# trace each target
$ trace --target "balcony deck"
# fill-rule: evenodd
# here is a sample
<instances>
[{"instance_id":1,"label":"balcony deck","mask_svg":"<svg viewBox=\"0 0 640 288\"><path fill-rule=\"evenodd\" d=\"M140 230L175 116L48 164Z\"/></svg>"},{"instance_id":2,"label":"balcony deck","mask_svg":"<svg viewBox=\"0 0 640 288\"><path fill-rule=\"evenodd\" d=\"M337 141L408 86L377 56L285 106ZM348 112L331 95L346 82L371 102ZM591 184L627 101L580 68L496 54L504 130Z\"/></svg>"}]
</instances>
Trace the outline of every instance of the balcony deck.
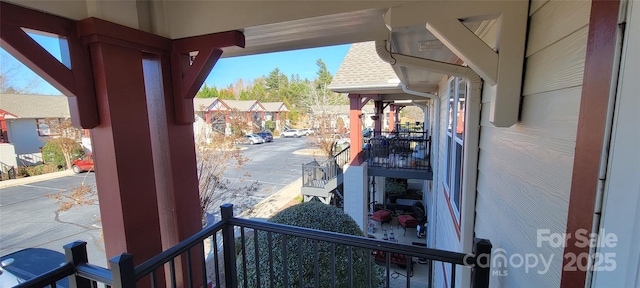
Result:
<instances>
[{"instance_id":1,"label":"balcony deck","mask_svg":"<svg viewBox=\"0 0 640 288\"><path fill-rule=\"evenodd\" d=\"M414 179L433 180L433 174L430 162L430 145L431 141L426 132L414 132L400 133L390 132L386 133L373 131L375 136L366 140L361 154L363 161L368 163L368 175L373 176L379 176L408 179Z\"/></svg>"},{"instance_id":2,"label":"balcony deck","mask_svg":"<svg viewBox=\"0 0 640 288\"><path fill-rule=\"evenodd\" d=\"M260 270L273 271L274 258L289 259L286 249L281 249L283 254L268 252L258 254L257 234L266 235L271 247L294 245L301 248L303 243L310 243L311 254L302 254L302 248L295 250L293 259L312 258L317 263L321 257L331 257L329 262L333 263L334 251L346 251L351 255L364 256L367 271L379 271L372 265L378 265L383 272L382 287L433 287L432 269L427 269L426 278L412 277L406 270L423 271L424 267L436 267L442 263L451 268L450 283L456 279L456 271L460 269L472 269L472 287L489 287L490 263L477 262L482 259L490 261L491 245L488 240L477 240L474 246L475 254L466 254L368 238L233 217L233 206L228 204L221 207L222 220L206 228L171 248L136 266L133 261L134 255L124 254L110 259L110 269L87 264L86 243L78 242L65 246L68 263L17 286L22 287L43 287L69 276L72 287L95 287L99 282L112 287L161 286L199 287L203 283L210 283L216 287L249 287L245 278L241 279L238 275L248 275L247 254L255 252L256 265L260 264ZM355 283L351 257L343 266L320 271L317 264L312 267L301 266L301 259L290 263L284 262L283 267L292 267L290 271L285 268L283 275L267 274L266 282L281 281L306 287L318 283L319 277L337 280L343 283L350 283L355 287L378 287L366 277L363 283ZM206 239L211 239L214 259L206 259L202 248ZM337 268L346 269L346 278L336 279ZM401 254L406 261L405 274L398 267ZM413 264L412 258L422 258L430 264ZM214 261L213 269L206 270L208 261ZM253 238L255 246L249 244ZM488 257L476 257L481 254ZM176 272L180 267L182 272Z\"/></svg>"}]
</instances>

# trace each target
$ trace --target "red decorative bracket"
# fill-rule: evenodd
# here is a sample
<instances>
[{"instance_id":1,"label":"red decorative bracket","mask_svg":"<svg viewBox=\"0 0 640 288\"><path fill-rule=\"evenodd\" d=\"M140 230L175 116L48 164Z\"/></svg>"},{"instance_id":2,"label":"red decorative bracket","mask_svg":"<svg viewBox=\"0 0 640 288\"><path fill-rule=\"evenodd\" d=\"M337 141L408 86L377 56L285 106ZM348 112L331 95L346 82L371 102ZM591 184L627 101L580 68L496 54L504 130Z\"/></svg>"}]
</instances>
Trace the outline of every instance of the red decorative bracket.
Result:
<instances>
[{"instance_id":1,"label":"red decorative bracket","mask_svg":"<svg viewBox=\"0 0 640 288\"><path fill-rule=\"evenodd\" d=\"M96 127L99 123L98 113L89 52L77 35L75 21L18 6L4 2L0 2L0 17L1 21L0 34L1 44L3 48L65 95L68 99L72 122L75 126L87 129ZM30 37L26 33L23 28L44 32L57 35L67 40L69 49L71 69L61 63Z\"/></svg>"},{"instance_id":2,"label":"red decorative bracket","mask_svg":"<svg viewBox=\"0 0 640 288\"><path fill-rule=\"evenodd\" d=\"M193 99L209 73L223 52L220 48L231 46L245 47L245 37L241 32L235 31L230 31L218 33L174 40L172 44L171 66L172 67L175 113L177 124L191 124L194 120L194 114ZM192 52L198 52L194 59L190 56Z\"/></svg>"}]
</instances>

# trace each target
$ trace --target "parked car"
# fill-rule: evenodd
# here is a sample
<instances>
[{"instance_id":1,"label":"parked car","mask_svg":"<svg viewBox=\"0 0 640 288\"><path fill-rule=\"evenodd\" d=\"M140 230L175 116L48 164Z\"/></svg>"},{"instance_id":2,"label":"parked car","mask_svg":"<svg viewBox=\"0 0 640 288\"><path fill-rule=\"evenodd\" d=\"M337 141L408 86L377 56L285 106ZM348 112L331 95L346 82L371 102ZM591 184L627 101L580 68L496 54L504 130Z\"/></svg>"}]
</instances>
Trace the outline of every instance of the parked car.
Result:
<instances>
[{"instance_id":1,"label":"parked car","mask_svg":"<svg viewBox=\"0 0 640 288\"><path fill-rule=\"evenodd\" d=\"M92 153L87 153L84 158L74 160L72 163L72 168L73 172L77 174L82 172L89 171L93 171L94 169L94 165Z\"/></svg>"},{"instance_id":2,"label":"parked car","mask_svg":"<svg viewBox=\"0 0 640 288\"><path fill-rule=\"evenodd\" d=\"M290 129L285 131L280 135L284 138L291 137L300 138L303 134L299 131L301 130L295 129Z\"/></svg>"},{"instance_id":3,"label":"parked car","mask_svg":"<svg viewBox=\"0 0 640 288\"><path fill-rule=\"evenodd\" d=\"M0 257L0 287L12 287L41 275L66 263L65 255L59 252L42 248L28 248ZM69 282L66 277L56 282L56 287L69 287Z\"/></svg>"},{"instance_id":4,"label":"parked car","mask_svg":"<svg viewBox=\"0 0 640 288\"><path fill-rule=\"evenodd\" d=\"M260 136L256 134L249 134L245 135L245 140L246 140L248 144L260 144L265 143L265 140Z\"/></svg>"},{"instance_id":5,"label":"parked car","mask_svg":"<svg viewBox=\"0 0 640 288\"><path fill-rule=\"evenodd\" d=\"M256 133L256 134L262 137L265 141L266 142L272 142L273 140L273 134L271 132L267 131L263 131Z\"/></svg>"},{"instance_id":6,"label":"parked car","mask_svg":"<svg viewBox=\"0 0 640 288\"><path fill-rule=\"evenodd\" d=\"M302 128L304 129L300 129L300 133L303 135L307 136L312 135L314 134L314 130L310 128Z\"/></svg>"}]
</instances>

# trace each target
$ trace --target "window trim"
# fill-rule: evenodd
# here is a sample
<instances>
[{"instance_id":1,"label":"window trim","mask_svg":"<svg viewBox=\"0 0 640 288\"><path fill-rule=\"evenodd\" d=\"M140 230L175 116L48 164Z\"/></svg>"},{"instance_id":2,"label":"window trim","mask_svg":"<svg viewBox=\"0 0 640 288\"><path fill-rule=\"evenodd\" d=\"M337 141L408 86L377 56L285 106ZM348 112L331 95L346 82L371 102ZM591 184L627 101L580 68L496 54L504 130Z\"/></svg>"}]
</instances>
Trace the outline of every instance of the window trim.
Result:
<instances>
[{"instance_id":1,"label":"window trim","mask_svg":"<svg viewBox=\"0 0 640 288\"><path fill-rule=\"evenodd\" d=\"M461 215L463 196L463 185L464 175L463 168L465 159L464 155L465 145L464 147L466 132L459 135L456 133L458 125L458 115L462 112L462 126L467 123L466 114L470 85L468 80L457 77L453 77L448 80L447 109L445 136L446 147L445 154L445 178L443 182L444 191L454 216L457 224L461 224ZM452 191L456 180L456 175L460 173L458 188L458 203L455 202L455 196ZM464 82L464 95L465 101L463 109L460 109L459 103L460 99L460 86ZM460 161L457 160L458 150L460 154ZM461 149L457 149L459 145Z\"/></svg>"},{"instance_id":2,"label":"window trim","mask_svg":"<svg viewBox=\"0 0 640 288\"><path fill-rule=\"evenodd\" d=\"M35 119L37 131L38 132L38 136L45 137L49 137L58 136L62 135L59 133L51 133L51 129L50 125L46 123L46 120L50 118L37 118ZM49 127L46 129L50 131L50 133L46 134L43 134L41 127L41 125L46 125ZM60 122L58 123L62 122L60 118L55 118Z\"/></svg>"}]
</instances>

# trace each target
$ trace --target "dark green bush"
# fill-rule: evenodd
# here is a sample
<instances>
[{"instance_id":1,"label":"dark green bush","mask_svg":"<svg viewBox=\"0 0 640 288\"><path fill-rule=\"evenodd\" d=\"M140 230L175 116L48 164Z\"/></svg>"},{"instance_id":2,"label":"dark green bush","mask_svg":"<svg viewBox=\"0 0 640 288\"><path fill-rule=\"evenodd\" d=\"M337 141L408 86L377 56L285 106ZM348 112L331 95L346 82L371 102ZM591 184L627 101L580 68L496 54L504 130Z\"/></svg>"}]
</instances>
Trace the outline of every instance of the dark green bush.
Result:
<instances>
[{"instance_id":1,"label":"dark green bush","mask_svg":"<svg viewBox=\"0 0 640 288\"><path fill-rule=\"evenodd\" d=\"M271 287L315 287L315 280L316 276L314 270L316 259L314 252L315 241L291 236L286 238L287 265L288 283L284 283L283 241L285 237L280 234L269 234L261 230L258 234L258 246L260 277L261 286ZM370 275L371 287L381 287L383 283L382 270L371 259L369 265L371 272L367 273L367 259L370 250L353 248L350 252L348 246L342 245L335 245L334 250L335 259L331 257L331 243L321 241L317 243L318 251L317 255L319 287L330 287L333 282L331 271L332 263L335 268L335 287L349 287L349 275L351 271L353 287L368 287L367 275ZM352 235L363 236L362 231L352 218L336 207L313 201L292 206L280 212L269 220L270 222ZM257 287L257 280L255 246L253 237L248 237L245 241L247 265L247 279L249 287ZM238 281L243 285L244 277L242 251L238 252ZM273 279L270 272L269 254L273 256ZM298 264L301 259L301 265Z\"/></svg>"}]
</instances>

